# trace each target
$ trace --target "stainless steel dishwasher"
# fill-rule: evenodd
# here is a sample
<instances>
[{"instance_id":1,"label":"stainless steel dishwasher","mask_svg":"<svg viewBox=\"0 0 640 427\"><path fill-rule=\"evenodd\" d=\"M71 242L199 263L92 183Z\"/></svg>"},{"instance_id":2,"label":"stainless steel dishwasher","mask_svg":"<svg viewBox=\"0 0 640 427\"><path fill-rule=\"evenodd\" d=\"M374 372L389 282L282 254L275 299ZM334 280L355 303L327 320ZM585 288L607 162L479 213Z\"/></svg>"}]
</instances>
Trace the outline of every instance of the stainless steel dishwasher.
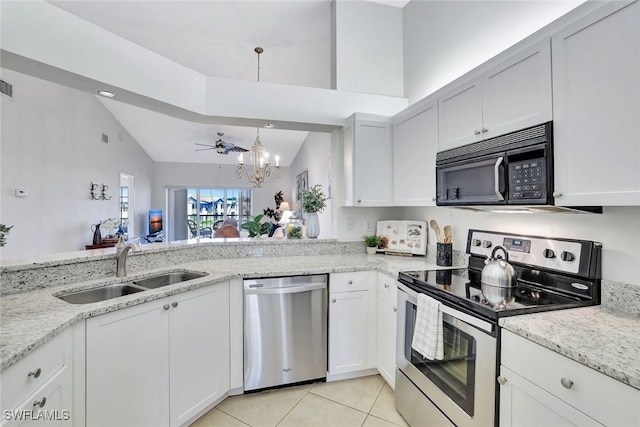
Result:
<instances>
[{"instance_id":1,"label":"stainless steel dishwasher","mask_svg":"<svg viewBox=\"0 0 640 427\"><path fill-rule=\"evenodd\" d=\"M248 391L288 384L326 378L327 366L327 275L300 276L244 280L244 390Z\"/></svg>"}]
</instances>

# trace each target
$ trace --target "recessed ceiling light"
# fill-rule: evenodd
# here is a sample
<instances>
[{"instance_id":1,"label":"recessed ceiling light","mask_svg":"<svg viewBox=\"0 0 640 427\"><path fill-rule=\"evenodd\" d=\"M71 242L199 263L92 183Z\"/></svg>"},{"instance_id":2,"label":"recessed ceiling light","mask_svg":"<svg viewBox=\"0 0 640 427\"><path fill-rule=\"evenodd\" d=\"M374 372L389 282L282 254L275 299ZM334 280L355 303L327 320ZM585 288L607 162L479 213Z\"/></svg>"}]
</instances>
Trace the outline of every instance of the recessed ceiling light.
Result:
<instances>
[{"instance_id":1,"label":"recessed ceiling light","mask_svg":"<svg viewBox=\"0 0 640 427\"><path fill-rule=\"evenodd\" d=\"M265 128L270 128L268 129L275 128L275 125L272 123L267 123L263 124L264 129Z\"/></svg>"},{"instance_id":2,"label":"recessed ceiling light","mask_svg":"<svg viewBox=\"0 0 640 427\"><path fill-rule=\"evenodd\" d=\"M98 91L98 94L103 95L101 96L112 98L116 96L116 94L110 91L106 90L102 90Z\"/></svg>"}]
</instances>

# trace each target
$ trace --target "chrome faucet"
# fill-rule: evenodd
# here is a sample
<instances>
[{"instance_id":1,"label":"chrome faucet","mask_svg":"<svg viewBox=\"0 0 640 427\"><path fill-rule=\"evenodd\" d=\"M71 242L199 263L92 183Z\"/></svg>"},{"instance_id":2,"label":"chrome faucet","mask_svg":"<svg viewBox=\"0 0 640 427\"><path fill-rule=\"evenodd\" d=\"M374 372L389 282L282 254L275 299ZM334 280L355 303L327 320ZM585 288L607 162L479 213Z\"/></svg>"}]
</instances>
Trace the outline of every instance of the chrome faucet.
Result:
<instances>
[{"instance_id":1,"label":"chrome faucet","mask_svg":"<svg viewBox=\"0 0 640 427\"><path fill-rule=\"evenodd\" d=\"M123 236L121 236L116 246L116 277L120 278L127 276L126 267L127 256L130 250L137 252L141 251L140 246L136 243L132 242L125 244Z\"/></svg>"}]
</instances>

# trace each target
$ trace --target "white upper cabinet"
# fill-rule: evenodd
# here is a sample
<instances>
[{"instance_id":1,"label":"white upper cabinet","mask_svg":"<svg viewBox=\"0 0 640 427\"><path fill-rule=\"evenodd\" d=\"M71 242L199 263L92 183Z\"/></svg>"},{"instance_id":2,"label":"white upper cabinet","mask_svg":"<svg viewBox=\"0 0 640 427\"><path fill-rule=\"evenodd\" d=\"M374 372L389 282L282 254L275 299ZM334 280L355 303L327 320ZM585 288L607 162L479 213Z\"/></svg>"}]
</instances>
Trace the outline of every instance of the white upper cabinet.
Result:
<instances>
[{"instance_id":1,"label":"white upper cabinet","mask_svg":"<svg viewBox=\"0 0 640 427\"><path fill-rule=\"evenodd\" d=\"M481 84L480 79L475 79L460 86L438 98L439 122L439 150L441 151L475 142L482 139L482 101Z\"/></svg>"},{"instance_id":2,"label":"white upper cabinet","mask_svg":"<svg viewBox=\"0 0 640 427\"><path fill-rule=\"evenodd\" d=\"M427 206L436 204L433 200L436 194L435 181L435 161L438 148L438 119L436 102L432 101L420 107L394 117L393 128L393 206Z\"/></svg>"},{"instance_id":3,"label":"white upper cabinet","mask_svg":"<svg viewBox=\"0 0 640 427\"><path fill-rule=\"evenodd\" d=\"M439 151L445 150L501 135L549 121L552 117L550 38L546 38L522 50L476 77L456 87L438 98L439 124Z\"/></svg>"},{"instance_id":4,"label":"white upper cabinet","mask_svg":"<svg viewBox=\"0 0 640 427\"><path fill-rule=\"evenodd\" d=\"M343 206L390 206L392 202L392 167L391 163L392 149L391 122L390 118L373 118L355 113L348 121L348 125L343 128L343 184Z\"/></svg>"},{"instance_id":5,"label":"white upper cabinet","mask_svg":"<svg viewBox=\"0 0 640 427\"><path fill-rule=\"evenodd\" d=\"M640 3L612 2L552 35L553 66L555 171L555 190L556 204L566 206L595 206L640 205Z\"/></svg>"}]
</instances>

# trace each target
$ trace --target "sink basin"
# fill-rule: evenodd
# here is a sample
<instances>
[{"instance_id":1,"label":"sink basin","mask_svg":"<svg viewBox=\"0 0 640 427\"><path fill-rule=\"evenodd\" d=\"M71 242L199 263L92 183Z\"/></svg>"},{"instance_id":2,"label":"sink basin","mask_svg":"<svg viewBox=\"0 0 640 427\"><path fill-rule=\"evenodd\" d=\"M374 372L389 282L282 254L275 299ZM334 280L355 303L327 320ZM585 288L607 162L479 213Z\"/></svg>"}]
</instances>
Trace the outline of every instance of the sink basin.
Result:
<instances>
[{"instance_id":1,"label":"sink basin","mask_svg":"<svg viewBox=\"0 0 640 427\"><path fill-rule=\"evenodd\" d=\"M60 296L57 298L72 304L83 304L97 302L144 291L145 289L125 284L116 284L102 287L68 294Z\"/></svg>"},{"instance_id":2,"label":"sink basin","mask_svg":"<svg viewBox=\"0 0 640 427\"><path fill-rule=\"evenodd\" d=\"M88 290L57 296L59 299L72 304L84 304L102 301L144 291L174 284L206 276L204 273L178 272L170 272L163 274L149 277L121 284L114 284Z\"/></svg>"},{"instance_id":3,"label":"sink basin","mask_svg":"<svg viewBox=\"0 0 640 427\"><path fill-rule=\"evenodd\" d=\"M178 283L206 276L202 273L181 272L171 272L164 274L141 279L130 282L132 285L149 289L153 289Z\"/></svg>"}]
</instances>

